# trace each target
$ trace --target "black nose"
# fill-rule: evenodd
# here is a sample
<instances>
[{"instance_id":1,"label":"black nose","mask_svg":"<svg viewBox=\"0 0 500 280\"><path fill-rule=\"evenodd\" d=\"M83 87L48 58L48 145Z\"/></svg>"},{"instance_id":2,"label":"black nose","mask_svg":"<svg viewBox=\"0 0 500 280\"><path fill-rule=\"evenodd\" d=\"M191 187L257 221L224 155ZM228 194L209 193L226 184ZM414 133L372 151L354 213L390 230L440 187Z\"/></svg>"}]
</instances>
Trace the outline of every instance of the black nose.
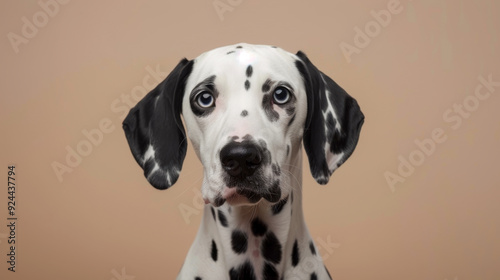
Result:
<instances>
[{"instance_id":1,"label":"black nose","mask_svg":"<svg viewBox=\"0 0 500 280\"><path fill-rule=\"evenodd\" d=\"M223 167L230 176L241 177L246 177L252 175L254 172L260 165L262 161L262 154L256 145L249 143L245 143L231 142L222 149L220 153L220 157L221 163Z\"/></svg>"}]
</instances>

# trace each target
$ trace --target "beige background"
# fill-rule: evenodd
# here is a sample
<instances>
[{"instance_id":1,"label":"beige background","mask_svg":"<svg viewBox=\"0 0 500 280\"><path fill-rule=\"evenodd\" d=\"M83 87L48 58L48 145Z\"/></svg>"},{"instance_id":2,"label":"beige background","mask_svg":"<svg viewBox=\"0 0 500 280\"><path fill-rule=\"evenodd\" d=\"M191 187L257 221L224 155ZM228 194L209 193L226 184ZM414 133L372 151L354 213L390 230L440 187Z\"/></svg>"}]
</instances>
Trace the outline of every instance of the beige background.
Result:
<instances>
[{"instance_id":1,"label":"beige background","mask_svg":"<svg viewBox=\"0 0 500 280\"><path fill-rule=\"evenodd\" d=\"M365 1L339 1L232 0L233 6L220 17L212 4L229 1L73 1L59 5L59 10L16 50L7 38L10 31L22 37L23 17L30 21L43 10L37 1L1 1L1 26L0 120L2 181L7 182L7 164L16 164L18 188L17 273L7 272L6 183L0 189L0 279L133 279L138 280L173 279L180 267L197 230L201 216L197 194L202 174L201 166L190 148L179 182L170 190L158 191L148 185L130 152L121 128L122 114L111 106L128 106L120 98L138 90L149 73L148 68L168 73L182 57L193 58L202 52L220 46L241 42L276 45L293 52L303 50L320 69L332 77L359 101L366 117L359 145L352 158L334 174L327 187L314 184L308 169L304 171L304 208L311 233L315 240L331 240L331 248L318 246L334 279L413 279L417 280L470 279L500 279L500 176L498 160L500 156L499 87L454 129L442 116L455 105L471 100L481 75L500 82L499 1L401 0L402 13L392 14L391 21L348 61L339 47L342 42L355 46L355 27L363 28L374 19L369 11L387 9L389 0ZM406 158L418 148L413 141L431 137L435 128L442 128L446 137L411 175L391 189L384 176L385 172L398 173L399 156ZM51 165L55 162L66 164L67 147L74 149L86 139L81 131L97 129L100 121L111 120L114 129L75 167L59 181ZM194 210L193 215L184 218L179 208Z\"/></svg>"}]
</instances>

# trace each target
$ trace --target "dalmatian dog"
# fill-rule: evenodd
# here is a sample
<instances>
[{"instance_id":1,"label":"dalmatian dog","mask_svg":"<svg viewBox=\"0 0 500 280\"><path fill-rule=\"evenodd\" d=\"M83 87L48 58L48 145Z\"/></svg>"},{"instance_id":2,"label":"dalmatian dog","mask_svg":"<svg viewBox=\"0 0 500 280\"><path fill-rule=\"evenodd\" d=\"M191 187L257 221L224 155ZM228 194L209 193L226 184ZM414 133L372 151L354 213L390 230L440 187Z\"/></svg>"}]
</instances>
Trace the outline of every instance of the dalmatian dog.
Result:
<instances>
[{"instance_id":1,"label":"dalmatian dog","mask_svg":"<svg viewBox=\"0 0 500 280\"><path fill-rule=\"evenodd\" d=\"M132 108L122 124L132 153L150 184L158 189L167 189L175 183L180 175L187 148L187 135L204 169L201 191L206 204L198 233L188 253L177 279L186 280L213 280L331 279L305 223L302 208L302 145L307 155L312 176L320 184L327 184L332 173L350 157L357 144L364 117L356 101L329 77L316 68L302 51L292 54L278 47L240 43L215 49L204 53L192 60L183 59L161 83ZM184 119L185 129L180 117Z\"/></svg>"}]
</instances>

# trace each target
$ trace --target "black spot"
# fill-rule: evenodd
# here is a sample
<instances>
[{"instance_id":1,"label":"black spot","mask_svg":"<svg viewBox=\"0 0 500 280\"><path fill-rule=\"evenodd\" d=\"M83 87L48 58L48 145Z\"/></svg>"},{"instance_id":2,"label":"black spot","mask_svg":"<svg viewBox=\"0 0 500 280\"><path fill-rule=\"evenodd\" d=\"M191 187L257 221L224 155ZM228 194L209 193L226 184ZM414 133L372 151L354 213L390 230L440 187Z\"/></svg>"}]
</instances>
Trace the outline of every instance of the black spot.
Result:
<instances>
[{"instance_id":1,"label":"black spot","mask_svg":"<svg viewBox=\"0 0 500 280\"><path fill-rule=\"evenodd\" d=\"M271 94L265 94L263 97L262 102L262 106L266 114L269 121L274 122L278 120L279 118L279 114L273 108L273 106Z\"/></svg>"},{"instance_id":2,"label":"black spot","mask_svg":"<svg viewBox=\"0 0 500 280\"><path fill-rule=\"evenodd\" d=\"M247 235L243 232L239 230L235 230L232 232L231 239L231 243L233 251L238 254L242 254L246 252L247 248Z\"/></svg>"},{"instance_id":3,"label":"black spot","mask_svg":"<svg viewBox=\"0 0 500 280\"><path fill-rule=\"evenodd\" d=\"M227 52L227 54L228 55L235 52L236 51L231 51Z\"/></svg>"},{"instance_id":4,"label":"black spot","mask_svg":"<svg viewBox=\"0 0 500 280\"><path fill-rule=\"evenodd\" d=\"M299 258L300 258L298 245L297 240L295 240L292 251L292 266L295 267L296 267L299 262Z\"/></svg>"},{"instance_id":5,"label":"black spot","mask_svg":"<svg viewBox=\"0 0 500 280\"><path fill-rule=\"evenodd\" d=\"M250 83L247 79L244 84L245 90L248 90L250 87Z\"/></svg>"},{"instance_id":6,"label":"black spot","mask_svg":"<svg viewBox=\"0 0 500 280\"><path fill-rule=\"evenodd\" d=\"M236 48L242 48L242 46L236 46Z\"/></svg>"},{"instance_id":7,"label":"black spot","mask_svg":"<svg viewBox=\"0 0 500 280\"><path fill-rule=\"evenodd\" d=\"M271 262L276 264L280 263L282 256L282 247L279 241L273 232L269 232L266 236L261 245L261 249L263 257L267 260Z\"/></svg>"},{"instance_id":8,"label":"black spot","mask_svg":"<svg viewBox=\"0 0 500 280\"><path fill-rule=\"evenodd\" d=\"M282 200L275 204L271 206L272 211L273 215L275 215L279 214L282 210L284 206L287 202L288 198L288 196Z\"/></svg>"},{"instance_id":9,"label":"black spot","mask_svg":"<svg viewBox=\"0 0 500 280\"><path fill-rule=\"evenodd\" d=\"M312 254L315 255L316 255L316 251L313 241L310 241L309 246Z\"/></svg>"},{"instance_id":10,"label":"black spot","mask_svg":"<svg viewBox=\"0 0 500 280\"><path fill-rule=\"evenodd\" d=\"M258 218L254 218L251 223L251 227L252 233L256 236L262 236L266 233L267 229L267 226Z\"/></svg>"},{"instance_id":11,"label":"black spot","mask_svg":"<svg viewBox=\"0 0 500 280\"><path fill-rule=\"evenodd\" d=\"M266 192L262 194L262 197L270 202L278 202L281 196L280 181L278 180L276 180L270 188Z\"/></svg>"},{"instance_id":12,"label":"black spot","mask_svg":"<svg viewBox=\"0 0 500 280\"><path fill-rule=\"evenodd\" d=\"M332 280L332 278L327 268L326 267L325 265L325 269L328 275L330 280Z\"/></svg>"},{"instance_id":13,"label":"black spot","mask_svg":"<svg viewBox=\"0 0 500 280\"><path fill-rule=\"evenodd\" d=\"M295 114L290 120L288 124L288 127L293 123L295 119Z\"/></svg>"},{"instance_id":14,"label":"black spot","mask_svg":"<svg viewBox=\"0 0 500 280\"><path fill-rule=\"evenodd\" d=\"M218 215L219 219L220 222L223 227L228 227L228 222L226 217L223 212L219 209L218 211Z\"/></svg>"},{"instance_id":15,"label":"black spot","mask_svg":"<svg viewBox=\"0 0 500 280\"><path fill-rule=\"evenodd\" d=\"M236 269L234 267L230 269L229 273L230 279L231 280L254 280L256 279L253 267L252 266L249 261L247 261L244 263Z\"/></svg>"},{"instance_id":16,"label":"black spot","mask_svg":"<svg viewBox=\"0 0 500 280\"><path fill-rule=\"evenodd\" d=\"M253 69L251 65L249 65L246 70L246 75L249 79L252 75L253 71Z\"/></svg>"},{"instance_id":17,"label":"black spot","mask_svg":"<svg viewBox=\"0 0 500 280\"><path fill-rule=\"evenodd\" d=\"M266 93L270 90L272 83L273 82L269 79L267 79L264 83L262 87L262 91L265 93Z\"/></svg>"},{"instance_id":18,"label":"black spot","mask_svg":"<svg viewBox=\"0 0 500 280\"><path fill-rule=\"evenodd\" d=\"M201 280L203 279L199 277L195 277L195 280Z\"/></svg>"},{"instance_id":19,"label":"black spot","mask_svg":"<svg viewBox=\"0 0 500 280\"><path fill-rule=\"evenodd\" d=\"M248 111L247 110L243 110L240 115L243 117L246 117L248 115Z\"/></svg>"},{"instance_id":20,"label":"black spot","mask_svg":"<svg viewBox=\"0 0 500 280\"><path fill-rule=\"evenodd\" d=\"M211 251L211 256L214 261L217 261L218 255L218 250L216 244L214 240L212 240Z\"/></svg>"},{"instance_id":21,"label":"black spot","mask_svg":"<svg viewBox=\"0 0 500 280\"><path fill-rule=\"evenodd\" d=\"M266 262L264 267L263 274L263 279L266 280L278 280L279 278L279 274L276 269L272 264Z\"/></svg>"},{"instance_id":22,"label":"black spot","mask_svg":"<svg viewBox=\"0 0 500 280\"><path fill-rule=\"evenodd\" d=\"M279 165L276 164L272 164L272 169L275 176L280 176L281 172Z\"/></svg>"},{"instance_id":23,"label":"black spot","mask_svg":"<svg viewBox=\"0 0 500 280\"><path fill-rule=\"evenodd\" d=\"M314 273L312 273L310 277L310 280L317 280L317 275Z\"/></svg>"},{"instance_id":24,"label":"black spot","mask_svg":"<svg viewBox=\"0 0 500 280\"><path fill-rule=\"evenodd\" d=\"M287 145L287 157L289 155L290 149L290 145Z\"/></svg>"},{"instance_id":25,"label":"black spot","mask_svg":"<svg viewBox=\"0 0 500 280\"><path fill-rule=\"evenodd\" d=\"M214 205L217 207L218 207L224 204L225 203L225 199L223 197L222 199L222 195L221 197L220 195L216 197L214 201Z\"/></svg>"},{"instance_id":26,"label":"black spot","mask_svg":"<svg viewBox=\"0 0 500 280\"><path fill-rule=\"evenodd\" d=\"M211 212L214 219L214 221L216 221L216 217L214 208L212 206L211 208Z\"/></svg>"}]
</instances>

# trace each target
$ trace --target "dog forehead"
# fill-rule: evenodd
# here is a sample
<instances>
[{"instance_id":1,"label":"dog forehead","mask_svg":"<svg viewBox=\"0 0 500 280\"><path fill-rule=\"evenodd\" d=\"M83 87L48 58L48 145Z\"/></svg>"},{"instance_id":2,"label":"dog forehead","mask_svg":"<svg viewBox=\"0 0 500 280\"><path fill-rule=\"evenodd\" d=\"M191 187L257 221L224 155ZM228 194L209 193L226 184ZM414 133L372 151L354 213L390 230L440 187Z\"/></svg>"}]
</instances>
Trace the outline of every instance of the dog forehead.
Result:
<instances>
[{"instance_id":1,"label":"dog forehead","mask_svg":"<svg viewBox=\"0 0 500 280\"><path fill-rule=\"evenodd\" d=\"M212 75L219 76L226 76L231 75L232 79L239 77L243 78L248 75L248 71L259 76L269 76L265 78L273 78L277 80L288 80L292 82L300 78L300 74L295 66L295 62L299 58L294 54L290 53L280 48L264 45L256 45L242 43L218 48L206 52L194 59L194 65L185 90L190 90L197 84ZM249 66L251 66L251 70L248 70Z\"/></svg>"}]
</instances>

